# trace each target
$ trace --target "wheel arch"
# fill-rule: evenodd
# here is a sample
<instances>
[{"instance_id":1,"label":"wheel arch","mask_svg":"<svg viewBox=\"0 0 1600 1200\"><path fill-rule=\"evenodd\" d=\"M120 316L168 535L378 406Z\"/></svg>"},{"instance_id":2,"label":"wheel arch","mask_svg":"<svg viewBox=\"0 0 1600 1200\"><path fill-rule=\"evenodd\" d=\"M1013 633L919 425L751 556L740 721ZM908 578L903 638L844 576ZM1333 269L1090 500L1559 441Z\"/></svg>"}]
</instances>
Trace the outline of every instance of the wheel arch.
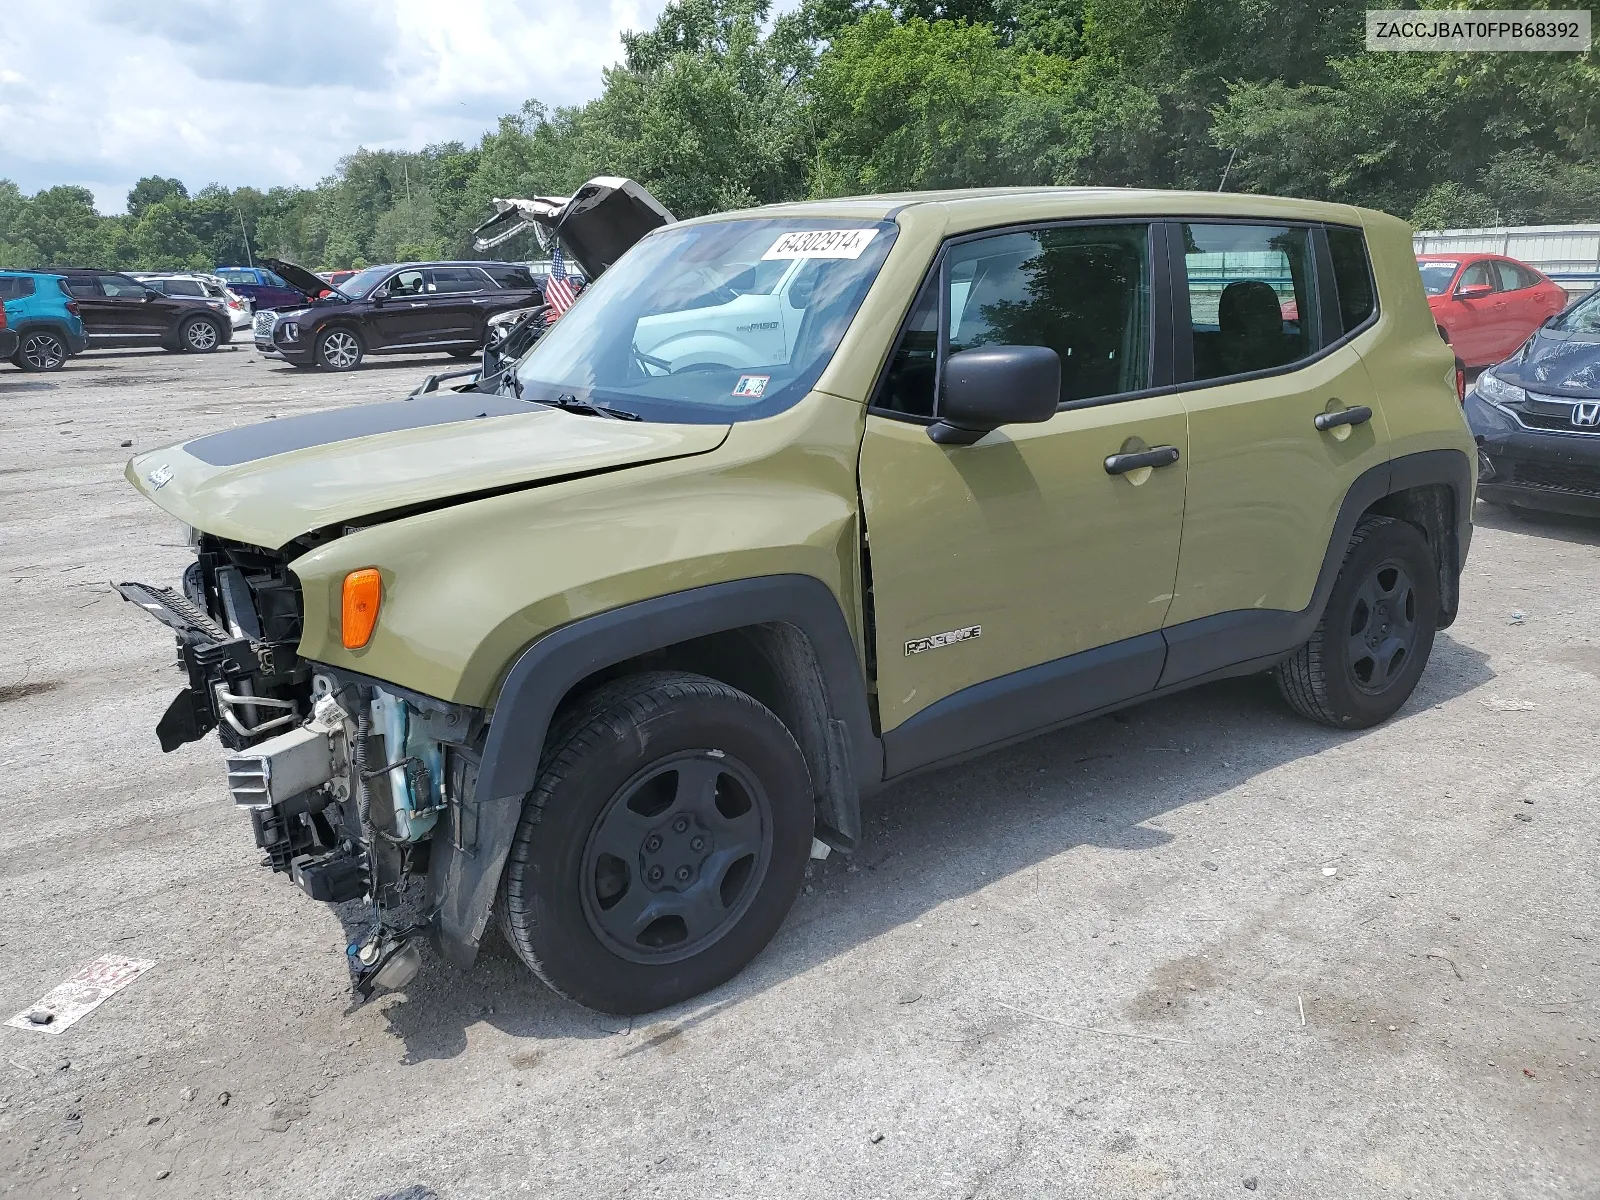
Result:
<instances>
[{"instance_id":1,"label":"wheel arch","mask_svg":"<svg viewBox=\"0 0 1600 1200\"><path fill-rule=\"evenodd\" d=\"M470 852L436 841L430 865L429 895L435 903L432 932L442 954L461 965L471 964L483 933L525 796L533 789L547 732L561 706L600 682L636 671L667 668L695 671L748 692L775 712L795 736L810 769L819 822L830 843L849 850L860 836L859 796L882 778L882 749L871 723L865 681L843 611L828 585L809 575L778 575L709 585L625 606L559 627L525 649L508 672L492 715L473 790L476 837Z\"/></svg>"},{"instance_id":2,"label":"wheel arch","mask_svg":"<svg viewBox=\"0 0 1600 1200\"><path fill-rule=\"evenodd\" d=\"M1413 454L1392 460L1387 492L1366 506L1360 515L1376 514L1394 517L1417 527L1426 539L1437 566L1440 609L1437 628L1448 628L1455 620L1459 606L1459 579L1471 541L1472 465L1466 454L1456 450L1437 450Z\"/></svg>"}]
</instances>

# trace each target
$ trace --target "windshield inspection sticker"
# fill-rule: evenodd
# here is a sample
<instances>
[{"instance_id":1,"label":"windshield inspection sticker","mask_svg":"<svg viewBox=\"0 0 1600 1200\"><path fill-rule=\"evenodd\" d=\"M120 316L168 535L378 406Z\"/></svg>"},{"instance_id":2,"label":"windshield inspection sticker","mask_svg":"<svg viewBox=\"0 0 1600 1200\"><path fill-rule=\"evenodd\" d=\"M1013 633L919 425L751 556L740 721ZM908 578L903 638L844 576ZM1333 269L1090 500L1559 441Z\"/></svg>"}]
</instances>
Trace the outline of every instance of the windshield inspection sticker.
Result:
<instances>
[{"instance_id":1,"label":"windshield inspection sticker","mask_svg":"<svg viewBox=\"0 0 1600 1200\"><path fill-rule=\"evenodd\" d=\"M763 395L766 387L770 380L770 375L752 375L740 375L731 395L738 397L758 398Z\"/></svg>"},{"instance_id":2,"label":"windshield inspection sticker","mask_svg":"<svg viewBox=\"0 0 1600 1200\"><path fill-rule=\"evenodd\" d=\"M872 241L877 229L836 229L789 232L780 236L762 256L763 260L822 259L847 260L857 259Z\"/></svg>"}]
</instances>

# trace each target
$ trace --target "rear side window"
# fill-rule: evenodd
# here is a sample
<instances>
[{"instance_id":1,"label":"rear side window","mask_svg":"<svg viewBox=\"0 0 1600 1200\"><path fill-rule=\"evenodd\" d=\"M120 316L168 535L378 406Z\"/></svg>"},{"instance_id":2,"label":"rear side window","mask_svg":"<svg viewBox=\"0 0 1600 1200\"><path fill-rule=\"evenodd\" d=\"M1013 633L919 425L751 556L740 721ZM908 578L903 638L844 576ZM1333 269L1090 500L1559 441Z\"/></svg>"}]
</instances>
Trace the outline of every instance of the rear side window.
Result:
<instances>
[{"instance_id":1,"label":"rear side window","mask_svg":"<svg viewBox=\"0 0 1600 1200\"><path fill-rule=\"evenodd\" d=\"M290 286L286 281L276 274L269 271L262 272L268 286L283 288L287 288Z\"/></svg>"},{"instance_id":2,"label":"rear side window","mask_svg":"<svg viewBox=\"0 0 1600 1200\"><path fill-rule=\"evenodd\" d=\"M1342 331L1347 334L1362 325L1376 311L1376 296L1368 254L1363 235L1358 229L1330 226L1326 231L1338 300ZM1449 264L1449 271L1453 272L1454 264ZM1448 275L1443 286L1448 286Z\"/></svg>"},{"instance_id":3,"label":"rear side window","mask_svg":"<svg viewBox=\"0 0 1600 1200\"><path fill-rule=\"evenodd\" d=\"M534 289L537 285L527 268L519 266L496 266L483 268L501 288L510 290L525 289Z\"/></svg>"},{"instance_id":4,"label":"rear side window","mask_svg":"<svg viewBox=\"0 0 1600 1200\"><path fill-rule=\"evenodd\" d=\"M1320 348L1310 228L1297 226L1189 223L1181 226L1193 339L1194 380L1221 378L1280 367L1311 356Z\"/></svg>"},{"instance_id":5,"label":"rear side window","mask_svg":"<svg viewBox=\"0 0 1600 1200\"><path fill-rule=\"evenodd\" d=\"M66 284L69 294L76 297L89 298L99 297L101 293L99 286L95 279L90 276L71 276L66 278Z\"/></svg>"},{"instance_id":6,"label":"rear side window","mask_svg":"<svg viewBox=\"0 0 1600 1200\"><path fill-rule=\"evenodd\" d=\"M1510 262L1499 260L1495 264L1499 277L1501 291L1514 291L1535 286L1540 282L1539 277L1529 270Z\"/></svg>"},{"instance_id":7,"label":"rear side window","mask_svg":"<svg viewBox=\"0 0 1600 1200\"><path fill-rule=\"evenodd\" d=\"M215 272L229 284L241 284L252 285L256 284L257 280L253 271L242 269L222 269Z\"/></svg>"},{"instance_id":8,"label":"rear side window","mask_svg":"<svg viewBox=\"0 0 1600 1200\"><path fill-rule=\"evenodd\" d=\"M31 277L15 276L0 276L0 300L16 299L34 295L35 291L34 281Z\"/></svg>"},{"instance_id":9,"label":"rear side window","mask_svg":"<svg viewBox=\"0 0 1600 1200\"><path fill-rule=\"evenodd\" d=\"M172 279L163 281L163 285L160 290L171 296L202 297L206 294L201 284L197 281Z\"/></svg>"},{"instance_id":10,"label":"rear side window","mask_svg":"<svg viewBox=\"0 0 1600 1200\"><path fill-rule=\"evenodd\" d=\"M125 276L117 275L103 275L98 278L105 296L142 298L147 290L145 286Z\"/></svg>"},{"instance_id":11,"label":"rear side window","mask_svg":"<svg viewBox=\"0 0 1600 1200\"><path fill-rule=\"evenodd\" d=\"M435 291L442 293L451 293L474 292L484 290L488 282L481 272L471 268L435 267L431 271Z\"/></svg>"}]
</instances>

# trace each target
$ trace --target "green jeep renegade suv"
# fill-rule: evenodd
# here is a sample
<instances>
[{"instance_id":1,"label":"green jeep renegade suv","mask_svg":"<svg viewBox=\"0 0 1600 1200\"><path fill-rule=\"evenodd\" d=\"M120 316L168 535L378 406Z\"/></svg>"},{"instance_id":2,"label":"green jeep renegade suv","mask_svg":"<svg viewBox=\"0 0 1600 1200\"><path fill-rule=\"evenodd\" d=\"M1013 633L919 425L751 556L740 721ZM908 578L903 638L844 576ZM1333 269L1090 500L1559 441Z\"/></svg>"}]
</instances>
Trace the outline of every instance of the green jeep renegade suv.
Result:
<instances>
[{"instance_id":1,"label":"green jeep renegade suv","mask_svg":"<svg viewBox=\"0 0 1600 1200\"><path fill-rule=\"evenodd\" d=\"M856 848L861 796L906 774L1211 679L1275 670L1285 700L1303 716L1349 730L1384 721L1411 695L1439 629L1454 620L1474 483L1473 449L1402 222L1373 211L1275 198L1094 189L1013 189L884 196L779 206L664 225L625 254L510 371L455 390L229 430L134 458L128 479L193 530L197 556L179 590L127 584L121 590L175 630L188 683L157 727L165 749L219 730L233 799L248 810L266 860L317 899L368 904L349 951L358 993L405 982L417 968L421 931L454 963L470 964L492 918L527 966L566 996L614 1013L653 1011L726 981L763 948L791 908L809 855Z\"/></svg>"}]
</instances>

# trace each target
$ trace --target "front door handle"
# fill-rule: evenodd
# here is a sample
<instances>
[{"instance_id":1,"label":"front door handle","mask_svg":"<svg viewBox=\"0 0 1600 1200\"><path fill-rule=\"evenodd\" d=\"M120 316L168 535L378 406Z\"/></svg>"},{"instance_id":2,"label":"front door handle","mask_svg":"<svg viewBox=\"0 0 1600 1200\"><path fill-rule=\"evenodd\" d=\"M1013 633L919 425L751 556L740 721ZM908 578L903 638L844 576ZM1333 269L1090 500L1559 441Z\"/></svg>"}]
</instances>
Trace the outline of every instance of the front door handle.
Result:
<instances>
[{"instance_id":1,"label":"front door handle","mask_svg":"<svg viewBox=\"0 0 1600 1200\"><path fill-rule=\"evenodd\" d=\"M1314 418L1314 426L1319 431L1325 432L1340 426L1353 426L1365 423L1372 418L1372 410L1367 406L1354 406L1339 411L1318 413Z\"/></svg>"},{"instance_id":2,"label":"front door handle","mask_svg":"<svg viewBox=\"0 0 1600 1200\"><path fill-rule=\"evenodd\" d=\"M1158 468L1172 465L1178 462L1180 455L1178 449L1172 446L1159 446L1144 451L1129 453L1119 453L1108 456L1104 461L1104 468L1107 473L1113 475L1120 475L1143 468Z\"/></svg>"}]
</instances>

